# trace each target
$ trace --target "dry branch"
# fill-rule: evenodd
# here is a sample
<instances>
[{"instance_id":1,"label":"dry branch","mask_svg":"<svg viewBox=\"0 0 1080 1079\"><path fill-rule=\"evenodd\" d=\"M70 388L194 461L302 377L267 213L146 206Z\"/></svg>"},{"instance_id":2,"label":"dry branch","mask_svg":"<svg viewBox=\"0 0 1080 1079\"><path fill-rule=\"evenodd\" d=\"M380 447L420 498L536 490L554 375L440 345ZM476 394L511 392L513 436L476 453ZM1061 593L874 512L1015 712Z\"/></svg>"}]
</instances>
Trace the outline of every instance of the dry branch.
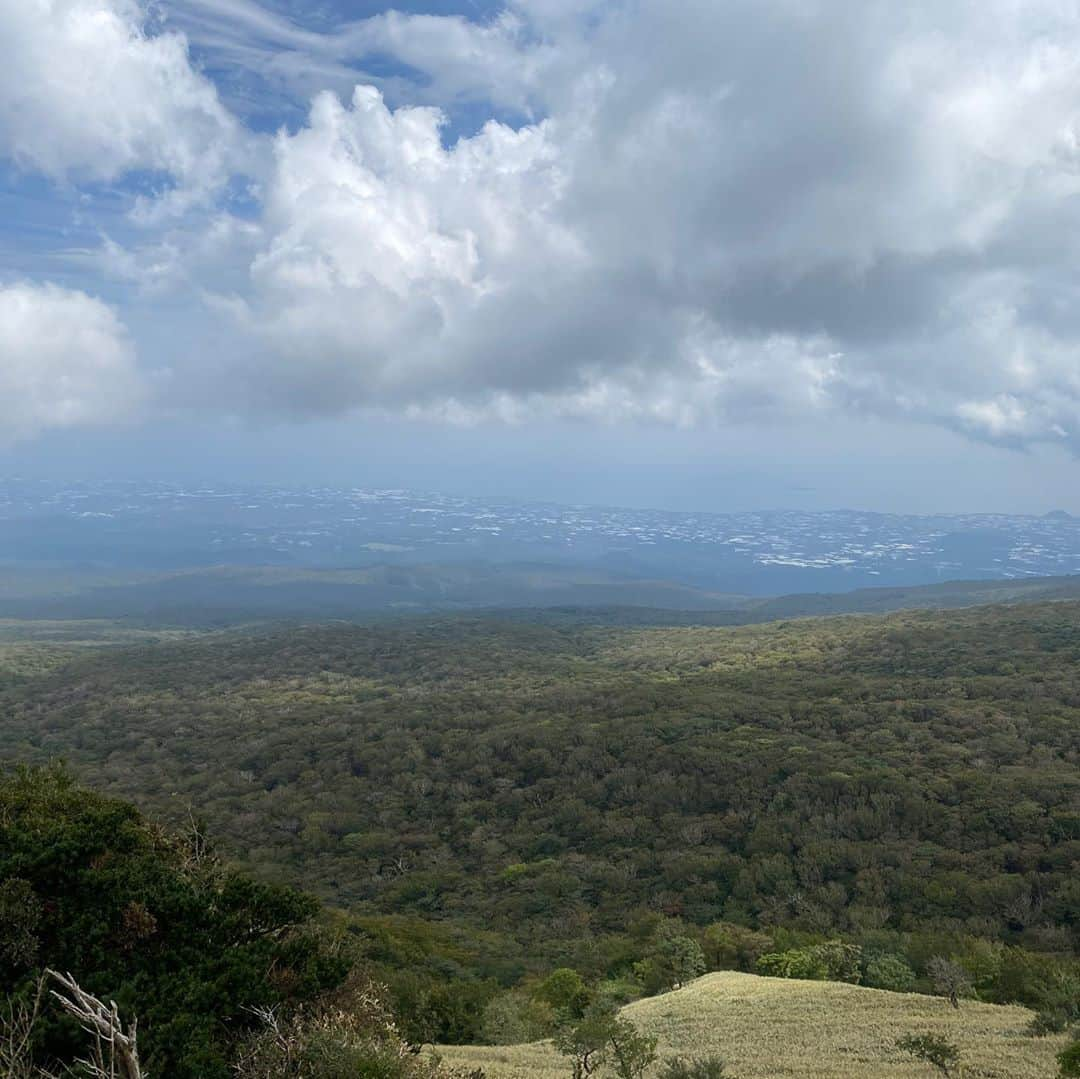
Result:
<instances>
[{"instance_id":1,"label":"dry branch","mask_svg":"<svg viewBox=\"0 0 1080 1079\"><path fill-rule=\"evenodd\" d=\"M117 1005L112 1001L106 1004L80 987L70 973L65 975L50 969L47 974L61 986L61 990L51 989L51 994L93 1039L92 1057L80 1061L90 1072L94 1079L147 1079L139 1063L137 1047L137 1020L133 1019L126 1031L121 1022Z\"/></svg>"}]
</instances>

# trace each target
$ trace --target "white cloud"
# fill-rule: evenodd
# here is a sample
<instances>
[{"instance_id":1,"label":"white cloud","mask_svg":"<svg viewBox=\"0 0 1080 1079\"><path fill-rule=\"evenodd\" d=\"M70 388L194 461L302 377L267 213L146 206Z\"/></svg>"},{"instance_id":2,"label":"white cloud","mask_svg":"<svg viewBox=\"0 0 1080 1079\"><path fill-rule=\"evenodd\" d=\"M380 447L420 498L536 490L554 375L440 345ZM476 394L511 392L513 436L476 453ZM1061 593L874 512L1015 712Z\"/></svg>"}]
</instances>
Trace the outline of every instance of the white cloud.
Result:
<instances>
[{"instance_id":1,"label":"white cloud","mask_svg":"<svg viewBox=\"0 0 1080 1079\"><path fill-rule=\"evenodd\" d=\"M49 285L15 284L0 288L0 442L32 436L44 430L114 422L130 415L142 399L144 387L136 369L134 349L123 325L108 306L84 293Z\"/></svg>"},{"instance_id":2,"label":"white cloud","mask_svg":"<svg viewBox=\"0 0 1080 1079\"><path fill-rule=\"evenodd\" d=\"M593 417L736 422L843 412L921 420L1005 444L1080 438L1080 12L1059 0L925 0L899 5L889 0L759 0L605 3L582 0L517 0L492 21L385 14L322 34L270 14L248 0L185 0L220 48L277 56L284 65L339 77L369 53L386 53L423 72L410 97L451 105L482 96L492 113L510 106L544 118L517 128L495 122L449 145L438 109L388 103L369 85L343 101L328 92L317 96L304 125L266 139L257 212L246 222L208 214L201 230L159 235L140 252L109 247L108 264L156 295L173 287L209 299L203 315L232 334L190 380L219 406L312 414L370 405L464 418L487 412L512 419L545 410ZM228 146L230 125L208 84L190 70L181 39L141 34L135 9L110 0L136 54L177 75L142 95L183 120L175 176L201 177L197 145ZM111 146L98 168L120 169L154 154ZM66 113L56 144L91 171L92 151L65 136ZM34 157L31 132L21 156L54 173L45 148ZM107 138L88 120L87 140ZM136 79L116 108L139 94ZM27 38L25 17L8 16Z\"/></svg>"},{"instance_id":3,"label":"white cloud","mask_svg":"<svg viewBox=\"0 0 1080 1079\"><path fill-rule=\"evenodd\" d=\"M499 325L496 340L477 327L517 289L529 259L544 268L581 260L580 249L553 217L562 182L544 124L515 130L495 123L446 150L440 139L441 114L430 108L388 109L375 89L360 86L347 109L330 93L315 100L308 125L296 134L280 133L275 144L275 167L265 189L262 248L251 262L251 291L243 298L248 329L263 342L256 368L245 369L243 377L263 379L270 397L280 380L291 410L320 410L332 404L415 400L458 392L463 380L473 380L481 392L503 381L491 366L514 366L513 327Z\"/></svg>"},{"instance_id":4,"label":"white cloud","mask_svg":"<svg viewBox=\"0 0 1080 1079\"><path fill-rule=\"evenodd\" d=\"M544 91L543 81L549 69L561 59L550 44L532 35L527 20L508 11L482 25L460 17L413 15L390 11L356 24L338 38L346 55L362 56L387 54L431 76L430 92L436 101L448 104L456 98L481 99L503 108L530 112Z\"/></svg>"},{"instance_id":5,"label":"white cloud","mask_svg":"<svg viewBox=\"0 0 1080 1079\"><path fill-rule=\"evenodd\" d=\"M541 97L546 70L566 60L533 34L534 20L509 9L482 20L392 10L320 31L309 29L250 0L173 0L167 9L170 22L184 30L220 67L243 72L258 88L255 98L242 103L256 110L266 89L291 91L308 99L321 90L333 89L347 96L358 80L393 91L399 103L436 103L444 107L460 101L480 102L528 114ZM366 68L384 69L387 56L426 75L421 86L402 73L385 72L376 77Z\"/></svg>"},{"instance_id":6,"label":"white cloud","mask_svg":"<svg viewBox=\"0 0 1080 1079\"><path fill-rule=\"evenodd\" d=\"M183 36L174 33L148 34L145 15L136 0L0 0L0 152L22 166L59 179L112 181L134 170L165 174L172 189L166 203L181 208L223 183L237 164L241 129L221 104L214 85L192 68Z\"/></svg>"}]
</instances>

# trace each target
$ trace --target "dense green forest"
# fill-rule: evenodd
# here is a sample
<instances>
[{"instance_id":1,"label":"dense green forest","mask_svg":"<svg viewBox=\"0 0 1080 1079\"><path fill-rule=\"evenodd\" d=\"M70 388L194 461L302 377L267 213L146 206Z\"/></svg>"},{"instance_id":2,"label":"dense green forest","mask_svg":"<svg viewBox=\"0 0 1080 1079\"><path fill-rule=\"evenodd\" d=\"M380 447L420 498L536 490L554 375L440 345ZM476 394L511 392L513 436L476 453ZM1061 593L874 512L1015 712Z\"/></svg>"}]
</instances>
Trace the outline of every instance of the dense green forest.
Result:
<instances>
[{"instance_id":1,"label":"dense green forest","mask_svg":"<svg viewBox=\"0 0 1080 1079\"><path fill-rule=\"evenodd\" d=\"M676 983L679 963L853 979L930 990L937 960L962 966L970 992L990 1001L1017 1000L1069 1022L1075 1002L1080 911L1080 603L1062 602L776 623L746 628L595 626L575 618L443 617L367 625L282 626L211 633L128 633L115 644L109 627L40 626L32 636L11 626L0 652L0 746L10 762L67 761L81 780L172 820L203 819L229 858L262 880L303 885L335 907L393 992L408 1032L421 1040L478 1040L513 991L566 967L623 998Z\"/></svg>"}]
</instances>

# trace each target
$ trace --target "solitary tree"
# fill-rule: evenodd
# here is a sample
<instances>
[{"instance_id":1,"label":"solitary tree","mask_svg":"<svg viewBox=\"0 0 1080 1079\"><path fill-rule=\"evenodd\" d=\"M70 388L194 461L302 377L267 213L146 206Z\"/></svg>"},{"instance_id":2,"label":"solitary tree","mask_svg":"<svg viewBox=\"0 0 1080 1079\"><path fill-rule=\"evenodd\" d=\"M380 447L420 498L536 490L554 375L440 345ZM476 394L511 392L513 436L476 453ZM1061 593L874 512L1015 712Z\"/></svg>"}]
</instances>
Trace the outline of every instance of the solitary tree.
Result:
<instances>
[{"instance_id":1,"label":"solitary tree","mask_svg":"<svg viewBox=\"0 0 1080 1079\"><path fill-rule=\"evenodd\" d=\"M664 961L673 988L678 988L687 982L702 975L706 969L706 963L702 948L693 938L683 935L663 934L658 941L658 950Z\"/></svg>"},{"instance_id":2,"label":"solitary tree","mask_svg":"<svg viewBox=\"0 0 1080 1079\"><path fill-rule=\"evenodd\" d=\"M635 966L635 973L648 994L677 988L706 972L707 966L703 951L697 940L681 932L677 923L668 923L660 926L653 938L649 954Z\"/></svg>"},{"instance_id":3,"label":"solitary tree","mask_svg":"<svg viewBox=\"0 0 1080 1079\"><path fill-rule=\"evenodd\" d=\"M615 1019L614 1013L594 1009L577 1022L563 1027L556 1033L555 1044L559 1051L571 1060L573 1079L585 1079L596 1071L605 1060L609 1039Z\"/></svg>"},{"instance_id":4,"label":"solitary tree","mask_svg":"<svg viewBox=\"0 0 1080 1079\"><path fill-rule=\"evenodd\" d=\"M619 1017L613 1009L602 1006L594 1006L577 1022L564 1027L556 1034L555 1043L559 1051L571 1059L573 1079L585 1079L606 1063L610 1063L619 1079L641 1079L647 1069L656 1059L656 1038L640 1034L629 1020Z\"/></svg>"},{"instance_id":5,"label":"solitary tree","mask_svg":"<svg viewBox=\"0 0 1080 1079\"><path fill-rule=\"evenodd\" d=\"M941 956L935 956L927 963L927 971L936 994L947 998L952 1006L958 1009L960 998L971 993L972 985L966 972L958 963Z\"/></svg>"}]
</instances>

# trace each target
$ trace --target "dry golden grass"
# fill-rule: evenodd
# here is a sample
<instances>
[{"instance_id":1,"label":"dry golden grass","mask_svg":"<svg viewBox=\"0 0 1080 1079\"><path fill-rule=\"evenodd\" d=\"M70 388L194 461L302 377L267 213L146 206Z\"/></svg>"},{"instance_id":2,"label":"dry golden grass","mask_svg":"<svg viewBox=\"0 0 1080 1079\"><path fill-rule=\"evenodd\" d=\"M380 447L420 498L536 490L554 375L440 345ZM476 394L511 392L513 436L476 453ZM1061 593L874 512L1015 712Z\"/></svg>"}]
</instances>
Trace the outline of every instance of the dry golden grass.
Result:
<instances>
[{"instance_id":1,"label":"dry golden grass","mask_svg":"<svg viewBox=\"0 0 1080 1079\"><path fill-rule=\"evenodd\" d=\"M766 978L733 972L710 973L681 990L630 1004L623 1012L643 1030L658 1036L660 1057L715 1053L725 1060L734 1079L929 1079L936 1071L896 1050L895 1040L905 1034L931 1032L954 1040L962 1051L962 1079L1051 1079L1057 1072L1054 1056L1066 1042L1061 1038L1031 1038L1024 1031L1033 1014L1024 1008L967 1003L957 1012L941 999L911 994L900 994L840 984ZM439 1050L448 1065L482 1067L489 1079L563 1079L570 1074L566 1061L547 1043L505 1047L444 1047Z\"/></svg>"}]
</instances>

